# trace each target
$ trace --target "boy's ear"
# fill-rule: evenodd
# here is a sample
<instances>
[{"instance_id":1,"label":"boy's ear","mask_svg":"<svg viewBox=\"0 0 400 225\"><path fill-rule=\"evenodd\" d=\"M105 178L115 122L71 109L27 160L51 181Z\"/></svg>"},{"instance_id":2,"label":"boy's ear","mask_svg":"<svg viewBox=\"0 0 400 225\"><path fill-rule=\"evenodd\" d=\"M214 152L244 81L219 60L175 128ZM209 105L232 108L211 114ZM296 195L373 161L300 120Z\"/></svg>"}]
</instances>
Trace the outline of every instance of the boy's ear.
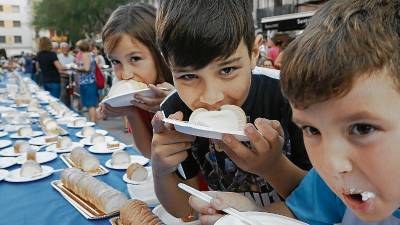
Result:
<instances>
[{"instance_id":1,"label":"boy's ear","mask_svg":"<svg viewBox=\"0 0 400 225\"><path fill-rule=\"evenodd\" d=\"M262 35L257 35L255 38L252 50L251 51L251 65L252 69L254 69L257 63L259 55L259 49L262 44L263 39Z\"/></svg>"}]
</instances>

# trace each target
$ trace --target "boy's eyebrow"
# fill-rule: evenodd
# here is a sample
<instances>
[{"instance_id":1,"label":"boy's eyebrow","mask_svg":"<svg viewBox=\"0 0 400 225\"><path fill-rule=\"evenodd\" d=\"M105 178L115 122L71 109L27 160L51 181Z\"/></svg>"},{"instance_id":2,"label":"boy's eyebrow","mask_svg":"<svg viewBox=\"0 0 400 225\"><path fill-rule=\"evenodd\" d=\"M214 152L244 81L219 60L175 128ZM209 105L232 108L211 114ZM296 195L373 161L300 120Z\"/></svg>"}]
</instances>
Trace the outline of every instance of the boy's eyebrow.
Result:
<instances>
[{"instance_id":1,"label":"boy's eyebrow","mask_svg":"<svg viewBox=\"0 0 400 225\"><path fill-rule=\"evenodd\" d=\"M352 121L364 119L380 119L372 114L374 113L372 113L368 111L363 110L353 113L349 114L351 115L346 115L342 118L340 119L347 121Z\"/></svg>"},{"instance_id":2,"label":"boy's eyebrow","mask_svg":"<svg viewBox=\"0 0 400 225\"><path fill-rule=\"evenodd\" d=\"M224 66L240 60L241 58L242 57L237 57L235 58L229 59L220 63L217 64L220 66Z\"/></svg>"},{"instance_id":3,"label":"boy's eyebrow","mask_svg":"<svg viewBox=\"0 0 400 225\"><path fill-rule=\"evenodd\" d=\"M176 68L172 71L175 73L183 73L190 72L194 72L194 70L192 68L188 67L185 67L181 68Z\"/></svg>"}]
</instances>

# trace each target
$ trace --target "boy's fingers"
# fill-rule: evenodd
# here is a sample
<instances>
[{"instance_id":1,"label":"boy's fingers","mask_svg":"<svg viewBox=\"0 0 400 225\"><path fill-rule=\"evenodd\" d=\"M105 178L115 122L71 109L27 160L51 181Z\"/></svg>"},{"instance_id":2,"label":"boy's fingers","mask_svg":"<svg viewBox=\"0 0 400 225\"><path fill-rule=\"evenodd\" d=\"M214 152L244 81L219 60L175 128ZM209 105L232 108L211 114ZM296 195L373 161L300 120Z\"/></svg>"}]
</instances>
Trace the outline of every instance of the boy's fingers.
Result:
<instances>
[{"instance_id":1,"label":"boy's fingers","mask_svg":"<svg viewBox=\"0 0 400 225\"><path fill-rule=\"evenodd\" d=\"M205 201L198 198L192 195L189 198L189 203L192 208L197 212L201 213L202 214L207 214L211 215L216 213L216 210L211 207L210 208L210 204L205 202Z\"/></svg>"},{"instance_id":2,"label":"boy's fingers","mask_svg":"<svg viewBox=\"0 0 400 225\"><path fill-rule=\"evenodd\" d=\"M202 215L204 214L200 215L200 221L202 225L211 225L215 224L217 220L218 220L223 216L225 216L221 214L209 215Z\"/></svg>"},{"instance_id":3,"label":"boy's fingers","mask_svg":"<svg viewBox=\"0 0 400 225\"><path fill-rule=\"evenodd\" d=\"M135 94L135 99L140 103L142 102L147 105L153 106L155 105L159 105L162 100L161 98L153 97L148 97L137 94L136 96ZM135 100L132 101L135 102Z\"/></svg>"},{"instance_id":4,"label":"boy's fingers","mask_svg":"<svg viewBox=\"0 0 400 225\"><path fill-rule=\"evenodd\" d=\"M261 154L269 150L270 148L270 144L265 139L261 133L257 130L255 126L251 124L247 124L245 128L245 133L248 138L253 146L253 148L252 150L257 154Z\"/></svg>"},{"instance_id":5,"label":"boy's fingers","mask_svg":"<svg viewBox=\"0 0 400 225\"><path fill-rule=\"evenodd\" d=\"M228 157L234 161L234 162L239 163L246 160L248 158L252 156L253 152L251 151L234 137L233 135L228 134L224 134L223 137L223 142L227 147L228 148L224 148L224 152L228 155Z\"/></svg>"},{"instance_id":6,"label":"boy's fingers","mask_svg":"<svg viewBox=\"0 0 400 225\"><path fill-rule=\"evenodd\" d=\"M280 122L276 120L271 120L271 126L278 132L281 137L284 137L284 132Z\"/></svg>"},{"instance_id":7,"label":"boy's fingers","mask_svg":"<svg viewBox=\"0 0 400 225\"><path fill-rule=\"evenodd\" d=\"M260 132L268 142L270 146L271 149L274 149L280 147L280 144L283 143L283 138L279 133L278 131L273 128L270 121L266 119L262 119L258 118L257 120L256 118L255 124Z\"/></svg>"},{"instance_id":8,"label":"boy's fingers","mask_svg":"<svg viewBox=\"0 0 400 225\"><path fill-rule=\"evenodd\" d=\"M162 87L158 85L156 86L152 84L149 84L148 87L154 92L156 96L162 96L162 97L166 96L169 92L169 90L164 90L161 88Z\"/></svg>"},{"instance_id":9,"label":"boy's fingers","mask_svg":"<svg viewBox=\"0 0 400 225\"><path fill-rule=\"evenodd\" d=\"M152 119L151 123L153 128L153 132L156 133L161 133L167 130L167 129L164 124L162 120L164 117L162 112L158 110Z\"/></svg>"}]
</instances>

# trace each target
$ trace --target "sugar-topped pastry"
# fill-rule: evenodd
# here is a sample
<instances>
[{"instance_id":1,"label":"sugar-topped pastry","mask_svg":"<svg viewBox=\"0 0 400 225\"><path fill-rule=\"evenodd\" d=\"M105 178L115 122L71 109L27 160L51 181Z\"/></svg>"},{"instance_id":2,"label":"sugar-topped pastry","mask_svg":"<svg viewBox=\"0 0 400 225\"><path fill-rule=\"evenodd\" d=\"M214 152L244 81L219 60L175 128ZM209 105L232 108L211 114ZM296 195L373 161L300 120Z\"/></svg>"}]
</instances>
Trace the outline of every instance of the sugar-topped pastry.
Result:
<instances>
[{"instance_id":1,"label":"sugar-topped pastry","mask_svg":"<svg viewBox=\"0 0 400 225\"><path fill-rule=\"evenodd\" d=\"M32 160L27 160L26 162L22 164L20 171L20 176L23 177L32 177L34 176L42 173L42 169L39 163L36 162Z\"/></svg>"},{"instance_id":2,"label":"sugar-topped pastry","mask_svg":"<svg viewBox=\"0 0 400 225\"><path fill-rule=\"evenodd\" d=\"M17 134L20 136L31 136L33 133L33 131L31 127L22 127L17 130Z\"/></svg>"},{"instance_id":3,"label":"sugar-topped pastry","mask_svg":"<svg viewBox=\"0 0 400 225\"><path fill-rule=\"evenodd\" d=\"M129 153L125 151L121 150L113 153L111 157L111 164L115 166L122 165L130 164L131 160Z\"/></svg>"},{"instance_id":4,"label":"sugar-topped pastry","mask_svg":"<svg viewBox=\"0 0 400 225\"><path fill-rule=\"evenodd\" d=\"M82 127L86 125L86 118L78 118L74 120L73 120L72 124L74 125L72 126L81 127Z\"/></svg>"},{"instance_id":5,"label":"sugar-topped pastry","mask_svg":"<svg viewBox=\"0 0 400 225\"><path fill-rule=\"evenodd\" d=\"M22 140L18 140L18 142L17 140L13 147L15 153L23 153L28 151L32 149L31 148L30 144L26 141Z\"/></svg>"},{"instance_id":6,"label":"sugar-topped pastry","mask_svg":"<svg viewBox=\"0 0 400 225\"><path fill-rule=\"evenodd\" d=\"M127 169L126 173L128 178L133 181L140 182L146 180L148 176L148 172L147 169L140 164L138 163L132 163Z\"/></svg>"},{"instance_id":7,"label":"sugar-topped pastry","mask_svg":"<svg viewBox=\"0 0 400 225\"><path fill-rule=\"evenodd\" d=\"M56 136L52 136L50 137L45 137L45 141L46 143L50 143L57 142L58 141L58 137Z\"/></svg>"},{"instance_id":8,"label":"sugar-topped pastry","mask_svg":"<svg viewBox=\"0 0 400 225\"><path fill-rule=\"evenodd\" d=\"M47 113L43 112L39 114L41 116L39 122L42 127L46 128L45 125L48 121L52 120L52 118L48 116L47 117Z\"/></svg>"},{"instance_id":9,"label":"sugar-topped pastry","mask_svg":"<svg viewBox=\"0 0 400 225\"><path fill-rule=\"evenodd\" d=\"M145 89L147 88L147 85L144 83L136 81L131 79L132 80L123 80L119 81L112 85L112 86L108 94L107 93L107 97L112 97L122 95L127 93L131 93L138 90Z\"/></svg>"},{"instance_id":10,"label":"sugar-topped pastry","mask_svg":"<svg viewBox=\"0 0 400 225\"><path fill-rule=\"evenodd\" d=\"M105 136L101 134L96 133L94 134L90 137L90 142L94 145L102 143L106 142L105 141Z\"/></svg>"},{"instance_id":11,"label":"sugar-topped pastry","mask_svg":"<svg viewBox=\"0 0 400 225\"><path fill-rule=\"evenodd\" d=\"M37 152L36 151L31 149L32 150L28 150L26 153L26 160L29 160L36 161L36 156Z\"/></svg>"},{"instance_id":12,"label":"sugar-topped pastry","mask_svg":"<svg viewBox=\"0 0 400 225\"><path fill-rule=\"evenodd\" d=\"M92 135L96 134L96 130L92 127L88 126L86 126L82 128L81 132L83 136L88 137L92 136Z\"/></svg>"},{"instance_id":13,"label":"sugar-topped pastry","mask_svg":"<svg viewBox=\"0 0 400 225\"><path fill-rule=\"evenodd\" d=\"M72 141L69 137L65 136L63 137L59 137L57 141L56 146L59 149L65 149L71 146L72 145Z\"/></svg>"},{"instance_id":14,"label":"sugar-topped pastry","mask_svg":"<svg viewBox=\"0 0 400 225\"><path fill-rule=\"evenodd\" d=\"M240 107L233 105L223 105L219 111L209 111L203 108L200 108L193 111L189 119L189 123L197 125L223 130L232 131L243 131L247 121L246 116L244 112Z\"/></svg>"},{"instance_id":15,"label":"sugar-topped pastry","mask_svg":"<svg viewBox=\"0 0 400 225\"><path fill-rule=\"evenodd\" d=\"M45 129L48 131L56 131L58 129L58 125L56 121L52 120L48 120L44 125L45 125Z\"/></svg>"},{"instance_id":16,"label":"sugar-topped pastry","mask_svg":"<svg viewBox=\"0 0 400 225\"><path fill-rule=\"evenodd\" d=\"M99 168L100 164L99 160L94 156L81 147L75 147L71 152L69 157L76 167L81 169L84 171L88 172L95 171Z\"/></svg>"},{"instance_id":17,"label":"sugar-topped pastry","mask_svg":"<svg viewBox=\"0 0 400 225\"><path fill-rule=\"evenodd\" d=\"M121 192L117 190L105 183L93 177L86 173L74 168L69 168L64 170L61 174L61 181L64 186L79 196L92 204L97 208L105 213L109 213L119 211L122 206L128 201L128 198Z\"/></svg>"},{"instance_id":18,"label":"sugar-topped pastry","mask_svg":"<svg viewBox=\"0 0 400 225\"><path fill-rule=\"evenodd\" d=\"M139 200L129 200L120 210L120 220L122 224L123 225L140 225L144 224L149 225L164 225L164 223L154 214L153 213L145 203Z\"/></svg>"}]
</instances>

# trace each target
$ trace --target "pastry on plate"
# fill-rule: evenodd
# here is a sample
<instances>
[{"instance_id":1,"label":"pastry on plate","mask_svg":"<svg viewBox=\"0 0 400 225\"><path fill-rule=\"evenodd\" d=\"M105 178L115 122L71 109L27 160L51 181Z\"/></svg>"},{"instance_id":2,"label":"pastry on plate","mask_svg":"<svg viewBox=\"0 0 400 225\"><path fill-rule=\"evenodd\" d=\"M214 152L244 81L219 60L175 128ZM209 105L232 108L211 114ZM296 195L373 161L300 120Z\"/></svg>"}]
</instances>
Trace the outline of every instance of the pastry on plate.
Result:
<instances>
[{"instance_id":1,"label":"pastry on plate","mask_svg":"<svg viewBox=\"0 0 400 225\"><path fill-rule=\"evenodd\" d=\"M94 134L90 137L90 142L94 145L102 143L106 142L105 141L105 136L101 134L96 133Z\"/></svg>"},{"instance_id":2,"label":"pastry on plate","mask_svg":"<svg viewBox=\"0 0 400 225\"><path fill-rule=\"evenodd\" d=\"M88 126L86 126L82 128L81 133L83 136L88 137L93 135L96 134L96 130L92 127Z\"/></svg>"},{"instance_id":3,"label":"pastry on plate","mask_svg":"<svg viewBox=\"0 0 400 225\"><path fill-rule=\"evenodd\" d=\"M148 176L148 172L147 169L140 164L138 163L132 163L127 169L126 173L128 178L133 181L137 182L141 182L146 180Z\"/></svg>"},{"instance_id":4,"label":"pastry on plate","mask_svg":"<svg viewBox=\"0 0 400 225\"><path fill-rule=\"evenodd\" d=\"M72 125L78 127L82 127L86 125L86 118L78 118L72 121Z\"/></svg>"},{"instance_id":5,"label":"pastry on plate","mask_svg":"<svg viewBox=\"0 0 400 225\"><path fill-rule=\"evenodd\" d=\"M32 128L30 127L22 127L17 130L17 134L20 136L32 136L33 132Z\"/></svg>"},{"instance_id":6,"label":"pastry on plate","mask_svg":"<svg viewBox=\"0 0 400 225\"><path fill-rule=\"evenodd\" d=\"M79 196L92 204L105 213L109 213L120 210L120 209L128 200L126 196L121 192L117 190L103 182L78 169L74 168L69 168L64 170L61 174L61 180L62 184Z\"/></svg>"},{"instance_id":7,"label":"pastry on plate","mask_svg":"<svg viewBox=\"0 0 400 225\"><path fill-rule=\"evenodd\" d=\"M96 171L99 168L100 164L99 160L94 156L81 147L76 147L71 151L70 155L70 159L74 164L77 168L81 169L86 172L92 172Z\"/></svg>"},{"instance_id":8,"label":"pastry on plate","mask_svg":"<svg viewBox=\"0 0 400 225\"><path fill-rule=\"evenodd\" d=\"M38 175L42 173L42 169L40 165L40 164L35 161L31 160L27 160L26 162L22 164L20 171L20 176L23 177L32 177L36 175Z\"/></svg>"},{"instance_id":9,"label":"pastry on plate","mask_svg":"<svg viewBox=\"0 0 400 225\"><path fill-rule=\"evenodd\" d=\"M125 165L130 163L131 161L131 159L129 153L125 151L121 150L113 153L111 157L111 164L114 166Z\"/></svg>"},{"instance_id":10,"label":"pastry on plate","mask_svg":"<svg viewBox=\"0 0 400 225\"><path fill-rule=\"evenodd\" d=\"M221 130L236 131L243 131L245 127L247 120L246 115L243 110L239 107L234 105L224 105L217 111L209 111L203 108L200 108L193 111L189 119L189 123L196 125L213 128Z\"/></svg>"},{"instance_id":11,"label":"pastry on plate","mask_svg":"<svg viewBox=\"0 0 400 225\"><path fill-rule=\"evenodd\" d=\"M57 141L56 146L59 149L65 149L70 147L71 145L72 147L72 141L69 137L65 136L63 137L59 137Z\"/></svg>"},{"instance_id":12,"label":"pastry on plate","mask_svg":"<svg viewBox=\"0 0 400 225\"><path fill-rule=\"evenodd\" d=\"M107 98L108 98L134 92L138 90L145 89L147 88L147 84L133 80L132 79L130 80L123 80L119 81L112 85L112 86L108 94L107 93Z\"/></svg>"},{"instance_id":13,"label":"pastry on plate","mask_svg":"<svg viewBox=\"0 0 400 225\"><path fill-rule=\"evenodd\" d=\"M124 225L163 225L164 223L155 215L152 212L147 205L143 202L139 200L129 200L120 210L120 222Z\"/></svg>"},{"instance_id":14,"label":"pastry on plate","mask_svg":"<svg viewBox=\"0 0 400 225\"><path fill-rule=\"evenodd\" d=\"M30 144L26 141L22 140L18 140L18 142L17 140L13 147L15 153L22 153L27 152L32 149L31 148Z\"/></svg>"}]
</instances>

